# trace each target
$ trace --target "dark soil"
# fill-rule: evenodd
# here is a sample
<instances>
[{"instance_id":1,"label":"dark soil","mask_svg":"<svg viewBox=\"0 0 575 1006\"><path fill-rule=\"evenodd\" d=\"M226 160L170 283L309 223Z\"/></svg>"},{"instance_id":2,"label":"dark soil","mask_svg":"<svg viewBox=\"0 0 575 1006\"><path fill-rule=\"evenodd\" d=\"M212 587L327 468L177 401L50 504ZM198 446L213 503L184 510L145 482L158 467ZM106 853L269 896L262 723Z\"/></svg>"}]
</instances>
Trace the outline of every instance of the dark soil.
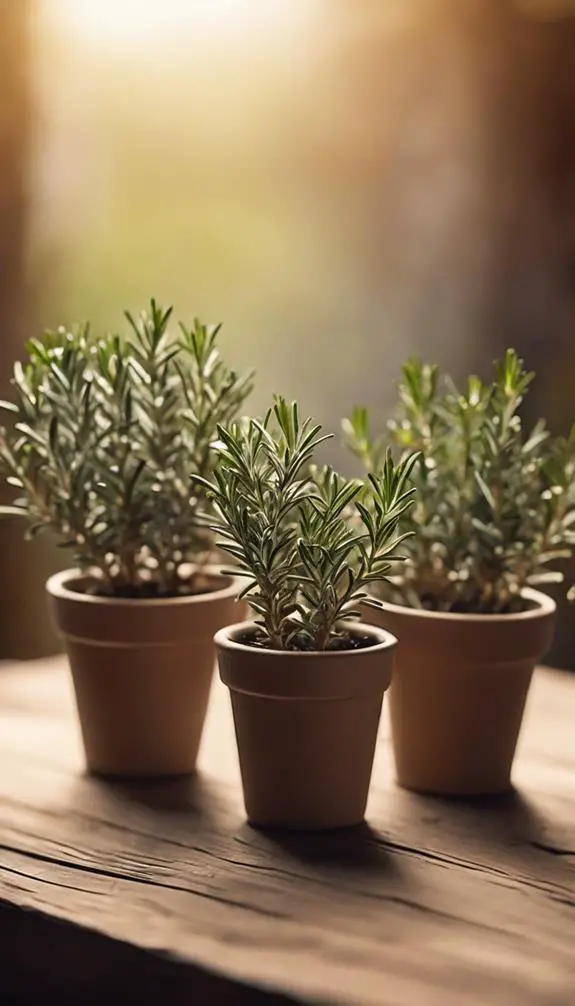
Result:
<instances>
[{"instance_id":1,"label":"dark soil","mask_svg":"<svg viewBox=\"0 0 575 1006\"><path fill-rule=\"evenodd\" d=\"M143 586L137 589L127 586L111 593L98 590L95 582L81 586L73 581L66 584L67 589L77 593L110 599L159 600L183 597L197 596L210 593L217 588L216 584L193 590L189 585L184 584L176 591L163 593L158 590L158 585L153 583L148 586Z\"/></svg>"},{"instance_id":2,"label":"dark soil","mask_svg":"<svg viewBox=\"0 0 575 1006\"><path fill-rule=\"evenodd\" d=\"M368 648L377 644L372 636L355 634L346 634L332 639L327 651L319 651L300 640L295 639L288 649L288 652L305 652L309 653L326 652L349 651ZM274 650L268 638L258 631L250 630L235 637L236 642L259 649Z\"/></svg>"},{"instance_id":3,"label":"dark soil","mask_svg":"<svg viewBox=\"0 0 575 1006\"><path fill-rule=\"evenodd\" d=\"M466 605L460 602L456 602L448 608L444 608L439 605L434 597L430 596L421 597L422 606L423 610L445 613L472 615L484 615L482 616L515 614L532 609L537 606L532 602L518 598L513 604L496 610Z\"/></svg>"}]
</instances>

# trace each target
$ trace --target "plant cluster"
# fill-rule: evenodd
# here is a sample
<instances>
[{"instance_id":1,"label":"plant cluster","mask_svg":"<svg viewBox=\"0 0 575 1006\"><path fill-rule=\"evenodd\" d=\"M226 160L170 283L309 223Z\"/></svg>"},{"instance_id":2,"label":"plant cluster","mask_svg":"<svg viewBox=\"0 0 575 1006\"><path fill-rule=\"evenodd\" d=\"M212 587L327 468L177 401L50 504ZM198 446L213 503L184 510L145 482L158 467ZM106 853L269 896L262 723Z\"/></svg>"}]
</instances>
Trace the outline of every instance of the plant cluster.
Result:
<instances>
[{"instance_id":1,"label":"plant cluster","mask_svg":"<svg viewBox=\"0 0 575 1006\"><path fill-rule=\"evenodd\" d=\"M534 375L526 371L516 353L511 349L496 365L495 380L489 386L472 376L461 393L447 377L441 381L437 368L412 357L404 367L396 416L389 426L392 441L400 450L421 452L412 474L416 492L416 504L402 515L399 529L413 533L406 543L408 559L395 574L387 598L407 605L442 611L484 614L514 612L525 606L520 592L527 586L562 581L562 573L548 566L571 556L575 535L575 428L568 438L552 437L542 421L528 435L524 435L519 410ZM372 436L368 413L360 407L343 425L348 444L369 472L377 474L384 463L387 438Z\"/></svg>"},{"instance_id":2,"label":"plant cluster","mask_svg":"<svg viewBox=\"0 0 575 1006\"><path fill-rule=\"evenodd\" d=\"M72 549L76 566L92 575L94 592L119 596L166 596L198 590L199 571L213 549L213 536L196 517L207 506L201 483L189 481L192 472L208 478L214 470L215 454L211 446L218 424L232 421L251 389L251 375L239 377L224 364L216 344L219 327L209 327L196 320L190 329L181 323L177 332L169 331L171 308L164 311L152 299L150 309L136 319L126 313L130 328L126 335L93 336L88 325L46 332L28 344L28 362L15 365L13 380L15 403L0 403L13 421L0 431L0 464L9 484L20 494L3 512L29 518L28 538L46 528L55 532L64 548Z\"/></svg>"},{"instance_id":3,"label":"plant cluster","mask_svg":"<svg viewBox=\"0 0 575 1006\"><path fill-rule=\"evenodd\" d=\"M370 602L369 593L375 584L386 579L389 569L402 558L396 549L409 532L398 534L398 527L412 504L414 490L407 483L416 458L411 456L396 466L388 452L377 475L370 474L364 482L343 480L332 468L313 468L314 451L327 438L310 418L300 422L297 406L279 397L263 419L218 428L219 440L215 445L219 460L212 479L196 478L213 504L217 516L209 525L220 537L218 545L235 559L235 573L248 579L243 594L256 614L260 643L279 650L294 649L323 650L350 646L349 621L360 617L360 605Z\"/></svg>"}]
</instances>

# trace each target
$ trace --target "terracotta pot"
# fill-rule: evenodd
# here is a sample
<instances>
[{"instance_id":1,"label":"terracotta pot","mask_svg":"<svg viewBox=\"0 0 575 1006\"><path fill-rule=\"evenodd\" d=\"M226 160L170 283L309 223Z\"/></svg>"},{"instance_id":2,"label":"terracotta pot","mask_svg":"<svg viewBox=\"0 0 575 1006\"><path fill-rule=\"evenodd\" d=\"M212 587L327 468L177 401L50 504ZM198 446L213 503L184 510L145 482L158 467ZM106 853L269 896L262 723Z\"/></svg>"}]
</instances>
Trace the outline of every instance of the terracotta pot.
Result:
<instances>
[{"instance_id":1,"label":"terracotta pot","mask_svg":"<svg viewBox=\"0 0 575 1006\"><path fill-rule=\"evenodd\" d=\"M250 623L241 623L218 632L215 638L221 678L230 689L246 809L249 821L254 825L295 829L323 829L357 825L364 818L384 691L389 685L396 639L390 634L364 625L352 630L355 634L369 635L374 645L353 650L324 652L280 652L247 645L240 640L255 627Z\"/></svg>"},{"instance_id":2,"label":"terracotta pot","mask_svg":"<svg viewBox=\"0 0 575 1006\"><path fill-rule=\"evenodd\" d=\"M185 597L161 599L121 599L92 596L81 591L87 579L73 569L49 578L47 585L55 624L64 641L71 668L88 770L103 775L153 777L194 772L215 664L214 633L238 613L235 598L240 588L233 578L220 576L211 567L207 573L213 576L214 591Z\"/></svg>"},{"instance_id":3,"label":"terracotta pot","mask_svg":"<svg viewBox=\"0 0 575 1006\"><path fill-rule=\"evenodd\" d=\"M398 784L408 789L432 794L465 796L497 794L511 789L511 769L534 664L548 651L553 638L555 603L550 597L533 590L523 591L530 608L516 615L470 615L429 612L385 603L381 610L367 609L364 618L396 634L399 640L393 685L390 690L391 726Z\"/></svg>"}]
</instances>

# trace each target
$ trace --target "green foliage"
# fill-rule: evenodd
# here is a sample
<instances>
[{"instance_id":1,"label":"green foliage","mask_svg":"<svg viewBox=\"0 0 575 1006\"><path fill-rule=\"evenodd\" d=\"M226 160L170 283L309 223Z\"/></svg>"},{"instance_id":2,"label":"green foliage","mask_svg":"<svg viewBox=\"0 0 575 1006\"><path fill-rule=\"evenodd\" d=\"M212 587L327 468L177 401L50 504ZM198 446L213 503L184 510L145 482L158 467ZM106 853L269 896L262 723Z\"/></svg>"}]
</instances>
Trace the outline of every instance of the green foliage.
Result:
<instances>
[{"instance_id":1,"label":"green foliage","mask_svg":"<svg viewBox=\"0 0 575 1006\"><path fill-rule=\"evenodd\" d=\"M29 517L28 538L45 528L55 532L63 547L72 549L77 567L95 574L95 589L102 594L129 596L170 595L194 590L188 565L201 566L213 549L213 535L199 524L196 513L207 504L199 486L191 487L190 473L210 477L216 457L211 447L218 423L231 422L251 389L251 375L239 378L224 365L217 347L218 327L208 327L196 320L191 330L182 325L176 334L168 329L172 308L164 311L152 299L150 309L135 319L127 313L130 330L127 335L92 336L88 324L71 330L48 331L28 344L29 361L14 366L15 403L0 403L14 421L0 432L0 464L9 484L19 490L19 498L1 512Z\"/></svg>"},{"instance_id":2,"label":"green foliage","mask_svg":"<svg viewBox=\"0 0 575 1006\"><path fill-rule=\"evenodd\" d=\"M313 466L314 451L327 438L310 419L300 420L297 407L278 397L262 422L252 419L243 425L219 426L218 463L212 480L196 479L213 502L218 519L209 523L222 539L217 544L235 559L237 572L248 579L243 593L256 614L263 644L279 650L292 649L324 650L338 647L346 635L341 624L360 616L358 605L369 601L368 588L385 579L392 563L401 560L396 550L403 537L397 533L398 523L411 506L414 490L407 485L415 456L396 466L388 453L378 477L370 476L364 481L346 482L329 467L318 471Z\"/></svg>"},{"instance_id":3,"label":"green foliage","mask_svg":"<svg viewBox=\"0 0 575 1006\"><path fill-rule=\"evenodd\" d=\"M575 427L568 439L551 437L542 421L525 437L518 410L533 378L513 350L508 350L503 360L496 363L495 382L486 386L476 377L470 377L465 392L459 392L448 378L440 382L437 368L413 358L404 366L396 417L389 425L392 440L399 449L422 452L412 475L417 490L415 506L402 517L401 528L415 533L407 542L408 560L393 578L393 588L386 593L390 599L417 607L453 612L484 613L510 612L522 608L521 592L525 586L562 581L562 574L547 567L570 556L575 536ZM371 473L382 470L386 439L372 437L367 410L358 408L343 425L349 446Z\"/></svg>"}]
</instances>

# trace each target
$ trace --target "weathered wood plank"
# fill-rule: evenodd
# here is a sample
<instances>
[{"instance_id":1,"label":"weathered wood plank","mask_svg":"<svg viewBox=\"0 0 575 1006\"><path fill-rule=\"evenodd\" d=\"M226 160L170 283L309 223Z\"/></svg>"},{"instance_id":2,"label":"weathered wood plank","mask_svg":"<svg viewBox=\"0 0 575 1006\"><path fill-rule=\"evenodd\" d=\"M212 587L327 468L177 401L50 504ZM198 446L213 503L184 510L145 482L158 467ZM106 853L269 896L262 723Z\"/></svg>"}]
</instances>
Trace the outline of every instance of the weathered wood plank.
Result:
<instances>
[{"instance_id":1,"label":"weathered wood plank","mask_svg":"<svg viewBox=\"0 0 575 1006\"><path fill-rule=\"evenodd\" d=\"M289 838L256 832L244 823L232 726L225 691L215 686L198 779L160 784L110 785L82 776L80 747L66 674L59 662L0 672L0 899L133 946L168 954L197 968L301 997L307 1002L382 1003L449 1003L559 1004L568 1002L575 979L572 940L575 900L575 755L572 728L575 699L573 679L553 672L539 673L535 682L517 769L518 794L511 798L473 804L416 797L393 788L385 723L378 751L369 814L371 827L334 835Z\"/></svg>"},{"instance_id":2,"label":"weathered wood plank","mask_svg":"<svg viewBox=\"0 0 575 1006\"><path fill-rule=\"evenodd\" d=\"M175 1006L202 1006L288 1006L298 1001L293 998L245 986L167 957L154 955L80 927L68 925L38 912L28 912L0 903L0 931L2 935L2 967L0 971L0 1000L3 1006L24 1006L49 1003L61 1006L112 1006L136 1003L140 1006L156 1006L160 1001ZM18 981L13 990L7 983L7 961Z\"/></svg>"}]
</instances>

